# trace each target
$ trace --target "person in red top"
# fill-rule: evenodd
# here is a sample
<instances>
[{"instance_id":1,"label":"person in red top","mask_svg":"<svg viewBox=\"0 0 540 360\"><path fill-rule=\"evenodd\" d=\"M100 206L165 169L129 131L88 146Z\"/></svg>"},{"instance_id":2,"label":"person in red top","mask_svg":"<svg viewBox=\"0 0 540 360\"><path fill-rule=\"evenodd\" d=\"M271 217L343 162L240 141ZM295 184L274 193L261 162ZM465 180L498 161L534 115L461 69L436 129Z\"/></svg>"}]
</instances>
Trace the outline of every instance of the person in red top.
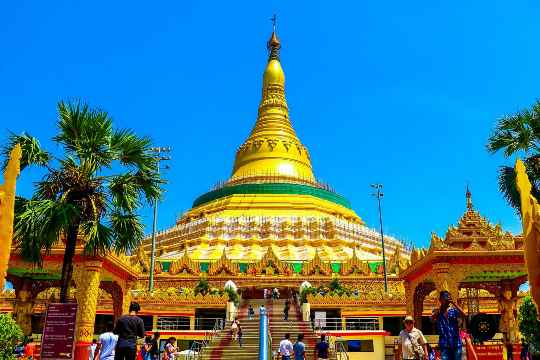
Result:
<instances>
[{"instance_id":1,"label":"person in red top","mask_svg":"<svg viewBox=\"0 0 540 360\"><path fill-rule=\"evenodd\" d=\"M33 338L29 338L27 343L24 348L24 354L28 360L30 360L34 359L34 354L36 350L36 345L33 341Z\"/></svg>"}]
</instances>

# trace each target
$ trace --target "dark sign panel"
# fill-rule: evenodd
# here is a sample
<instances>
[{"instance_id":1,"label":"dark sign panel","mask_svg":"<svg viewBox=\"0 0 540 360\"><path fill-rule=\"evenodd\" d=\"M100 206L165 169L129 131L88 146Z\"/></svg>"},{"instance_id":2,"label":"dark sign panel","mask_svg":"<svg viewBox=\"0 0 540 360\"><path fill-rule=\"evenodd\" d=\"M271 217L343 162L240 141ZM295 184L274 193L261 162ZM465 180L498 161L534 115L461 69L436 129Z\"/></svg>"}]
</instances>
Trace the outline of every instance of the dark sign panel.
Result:
<instances>
[{"instance_id":1,"label":"dark sign panel","mask_svg":"<svg viewBox=\"0 0 540 360\"><path fill-rule=\"evenodd\" d=\"M72 359L73 357L75 329L77 308L77 303L52 303L48 306L46 315L41 346L41 360L57 360Z\"/></svg>"}]
</instances>

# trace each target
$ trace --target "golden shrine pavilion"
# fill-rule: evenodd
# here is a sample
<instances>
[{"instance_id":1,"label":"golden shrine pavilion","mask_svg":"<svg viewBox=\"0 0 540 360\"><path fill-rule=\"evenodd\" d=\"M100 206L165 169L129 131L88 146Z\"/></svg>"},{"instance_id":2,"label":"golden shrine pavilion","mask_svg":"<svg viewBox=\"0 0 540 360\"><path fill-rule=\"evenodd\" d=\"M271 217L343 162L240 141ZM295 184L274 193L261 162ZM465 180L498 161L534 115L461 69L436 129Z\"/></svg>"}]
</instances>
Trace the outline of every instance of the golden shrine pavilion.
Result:
<instances>
[{"instance_id":1,"label":"golden shrine pavilion","mask_svg":"<svg viewBox=\"0 0 540 360\"><path fill-rule=\"evenodd\" d=\"M397 239L385 235L388 276L388 292L384 291L380 234L366 227L347 199L316 180L308 151L292 127L285 95L285 77L280 61L280 42L274 31L268 42L269 55L262 81L262 96L255 124L249 136L237 150L231 176L225 183L195 199L192 208L183 215L172 228L158 233L154 276L156 289L148 292L151 240L147 239L132 256L85 257L82 244L77 251L72 297L79 305L76 335L79 353L103 327L105 321L118 317L132 300L139 301L147 329L175 335L180 340L191 341L204 338L208 333L204 318L236 316L236 306L224 294L195 294L192 289L204 278L211 286L222 289L229 280L235 284L244 304L254 299L260 299L264 288L276 288L286 295L297 293L301 283L307 282L313 287L326 287L334 278L351 291L339 294L329 291L311 292L301 308L303 319L309 321L316 313L323 314L325 319L339 319L339 325L327 332L344 339L367 339L371 341L371 355L363 353L363 359L382 359L401 325L401 320L407 313L416 316L418 326L430 331L427 319L436 303L435 291L446 289L472 313L500 314L517 301L519 287L528 278L524 267L522 238L491 224L474 209L470 192L466 192L466 209L457 226L449 228L444 238L432 234L430 249L408 249ZM13 313L26 334L39 333L45 306L57 298L63 247L60 241L50 254L45 254L42 268L37 269L20 258L15 249L11 253L6 279L14 285L14 291L6 291L0 299L0 311ZM375 328L359 329L367 321Z\"/></svg>"}]
</instances>

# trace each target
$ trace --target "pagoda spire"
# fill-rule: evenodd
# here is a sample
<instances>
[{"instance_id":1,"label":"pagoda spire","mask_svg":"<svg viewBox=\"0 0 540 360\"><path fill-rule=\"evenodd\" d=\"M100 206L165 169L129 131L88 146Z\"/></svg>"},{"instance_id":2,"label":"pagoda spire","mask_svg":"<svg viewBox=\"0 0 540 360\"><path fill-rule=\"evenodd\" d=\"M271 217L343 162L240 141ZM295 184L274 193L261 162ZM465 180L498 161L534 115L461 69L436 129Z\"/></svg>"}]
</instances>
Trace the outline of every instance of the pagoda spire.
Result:
<instances>
[{"instance_id":1,"label":"pagoda spire","mask_svg":"<svg viewBox=\"0 0 540 360\"><path fill-rule=\"evenodd\" d=\"M254 180L260 181L264 178L270 178L288 181L314 183L315 181L307 148L301 143L294 130L290 121L287 102L285 95L285 76L280 61L280 53L281 43L275 31L275 15L272 19L274 24L272 33L267 43L267 47L269 54L265 70L263 75L262 96L255 125L246 141L240 147L237 152L232 175L228 183L248 183Z\"/></svg>"},{"instance_id":2,"label":"pagoda spire","mask_svg":"<svg viewBox=\"0 0 540 360\"><path fill-rule=\"evenodd\" d=\"M466 201L467 209L469 210L473 210L472 195L469 189L469 187L467 183L466 190Z\"/></svg>"}]
</instances>

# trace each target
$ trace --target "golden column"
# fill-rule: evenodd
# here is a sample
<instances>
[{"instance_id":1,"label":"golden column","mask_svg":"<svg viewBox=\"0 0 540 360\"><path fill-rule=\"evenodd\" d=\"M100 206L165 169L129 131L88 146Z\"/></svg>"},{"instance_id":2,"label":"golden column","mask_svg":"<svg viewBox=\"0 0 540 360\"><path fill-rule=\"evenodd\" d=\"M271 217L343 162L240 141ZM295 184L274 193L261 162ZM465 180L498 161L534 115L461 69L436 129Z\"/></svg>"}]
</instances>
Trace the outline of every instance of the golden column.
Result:
<instances>
[{"instance_id":1,"label":"golden column","mask_svg":"<svg viewBox=\"0 0 540 360\"><path fill-rule=\"evenodd\" d=\"M516 182L517 188L520 194L520 200L522 220L524 244L524 252L531 295L538 308L540 306L540 209L537 199L531 194L532 186L527 175L525 166L522 161L518 159L515 164L516 178Z\"/></svg>"},{"instance_id":2,"label":"golden column","mask_svg":"<svg viewBox=\"0 0 540 360\"><path fill-rule=\"evenodd\" d=\"M102 261L98 259L86 259L83 263L78 264L76 273L74 277L76 288L76 299L78 304L76 326L76 340L75 359L88 359L88 346L91 342L94 334L94 327L99 291L101 273Z\"/></svg>"},{"instance_id":3,"label":"golden column","mask_svg":"<svg viewBox=\"0 0 540 360\"><path fill-rule=\"evenodd\" d=\"M22 154L21 146L18 143L11 152L7 166L4 173L4 184L0 185L0 290L4 289L11 249L13 233L14 211L16 184L16 179L20 172L20 161Z\"/></svg>"}]
</instances>

